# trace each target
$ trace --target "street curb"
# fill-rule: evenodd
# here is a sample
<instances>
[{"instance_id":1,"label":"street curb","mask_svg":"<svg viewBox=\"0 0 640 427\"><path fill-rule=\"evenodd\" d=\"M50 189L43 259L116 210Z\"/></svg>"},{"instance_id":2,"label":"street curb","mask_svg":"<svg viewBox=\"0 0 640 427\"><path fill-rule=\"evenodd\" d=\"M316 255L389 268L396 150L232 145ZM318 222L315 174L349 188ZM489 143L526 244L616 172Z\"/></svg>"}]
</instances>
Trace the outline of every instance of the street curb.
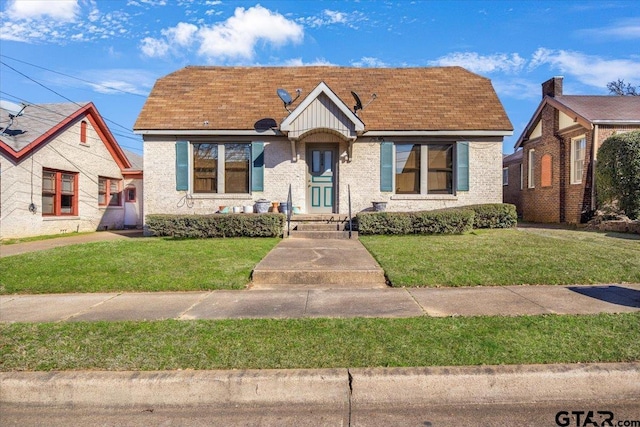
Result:
<instances>
[{"instance_id":1,"label":"street curb","mask_svg":"<svg viewBox=\"0 0 640 427\"><path fill-rule=\"evenodd\" d=\"M537 403L559 401L569 399L577 401L598 401L605 397L614 400L640 399L640 363L604 363L598 364L509 365L501 366L413 368L355 369L350 370L353 380L352 405L360 405L431 404L456 404Z\"/></svg>"},{"instance_id":2,"label":"street curb","mask_svg":"<svg viewBox=\"0 0 640 427\"><path fill-rule=\"evenodd\" d=\"M0 404L70 406L133 407L145 405L170 406L208 405L215 407L226 407L238 405L330 405L345 411L351 406L410 404L444 404L533 403L566 400L598 402L604 396L611 400L640 400L640 363L515 365L507 366L408 368L376 368L297 370L185 371L123 372L0 372Z\"/></svg>"},{"instance_id":3,"label":"street curb","mask_svg":"<svg viewBox=\"0 0 640 427\"><path fill-rule=\"evenodd\" d=\"M65 406L77 405L107 407L134 407L144 405L172 406L205 405L225 407L241 404L252 405L311 404L334 405L347 408L349 400L348 370L344 369L320 369L316 370L172 371L134 372L77 371L73 372L0 372L0 404L13 404Z\"/></svg>"}]
</instances>

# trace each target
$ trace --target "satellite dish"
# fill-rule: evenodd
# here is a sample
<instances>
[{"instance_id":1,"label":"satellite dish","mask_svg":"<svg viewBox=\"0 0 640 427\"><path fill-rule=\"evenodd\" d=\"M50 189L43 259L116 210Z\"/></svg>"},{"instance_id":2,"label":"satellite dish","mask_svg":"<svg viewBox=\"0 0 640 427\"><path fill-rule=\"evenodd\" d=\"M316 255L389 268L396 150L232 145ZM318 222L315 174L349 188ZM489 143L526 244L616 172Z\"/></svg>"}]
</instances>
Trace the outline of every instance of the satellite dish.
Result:
<instances>
[{"instance_id":1,"label":"satellite dish","mask_svg":"<svg viewBox=\"0 0 640 427\"><path fill-rule=\"evenodd\" d=\"M375 93L372 94L372 97L367 104L363 106L363 105L359 96L356 92L352 91L351 92L351 93L356 103L354 107L354 112L357 116L357 111L359 110L363 110L372 102L377 98L377 94Z\"/></svg>"},{"instance_id":2,"label":"satellite dish","mask_svg":"<svg viewBox=\"0 0 640 427\"><path fill-rule=\"evenodd\" d=\"M11 116L16 117L22 115L23 112L27 105L23 104L18 104L10 101L4 100L0 100L0 108L4 109L4 110L8 111Z\"/></svg>"},{"instance_id":3,"label":"satellite dish","mask_svg":"<svg viewBox=\"0 0 640 427\"><path fill-rule=\"evenodd\" d=\"M357 113L357 110L362 109L363 109L362 103L360 98L356 92L352 91L351 92L351 93L356 103L356 104L354 107L354 113L358 114Z\"/></svg>"},{"instance_id":4,"label":"satellite dish","mask_svg":"<svg viewBox=\"0 0 640 427\"><path fill-rule=\"evenodd\" d=\"M294 101L298 99L301 94L302 90L303 89L296 89L297 97L293 99L287 90L281 88L277 88L277 93L280 99L283 101L284 107L289 113L290 111L287 107L293 103Z\"/></svg>"},{"instance_id":5,"label":"satellite dish","mask_svg":"<svg viewBox=\"0 0 640 427\"><path fill-rule=\"evenodd\" d=\"M293 100L291 96L287 90L280 88L278 90L277 88L277 93L280 98L283 102L285 106L287 106L291 104Z\"/></svg>"}]
</instances>

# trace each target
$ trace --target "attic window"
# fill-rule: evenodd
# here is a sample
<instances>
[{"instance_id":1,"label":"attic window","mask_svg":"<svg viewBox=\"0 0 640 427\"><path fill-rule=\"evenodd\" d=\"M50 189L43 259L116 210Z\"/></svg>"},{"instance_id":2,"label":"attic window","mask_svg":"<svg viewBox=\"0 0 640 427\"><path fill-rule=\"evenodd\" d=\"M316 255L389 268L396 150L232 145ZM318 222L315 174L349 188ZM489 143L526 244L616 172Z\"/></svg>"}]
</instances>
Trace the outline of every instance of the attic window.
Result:
<instances>
[{"instance_id":1,"label":"attic window","mask_svg":"<svg viewBox=\"0 0 640 427\"><path fill-rule=\"evenodd\" d=\"M87 140L87 122L84 120L83 120L80 125L80 143L85 144L86 144Z\"/></svg>"}]
</instances>

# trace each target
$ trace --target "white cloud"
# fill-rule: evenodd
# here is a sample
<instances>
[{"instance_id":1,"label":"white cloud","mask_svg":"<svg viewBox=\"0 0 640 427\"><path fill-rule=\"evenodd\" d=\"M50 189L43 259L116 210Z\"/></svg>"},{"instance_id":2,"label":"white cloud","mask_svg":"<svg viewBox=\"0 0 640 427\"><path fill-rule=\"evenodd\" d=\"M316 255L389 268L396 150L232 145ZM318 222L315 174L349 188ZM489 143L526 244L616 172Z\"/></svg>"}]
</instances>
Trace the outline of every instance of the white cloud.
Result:
<instances>
[{"instance_id":1,"label":"white cloud","mask_svg":"<svg viewBox=\"0 0 640 427\"><path fill-rule=\"evenodd\" d=\"M338 24L346 25L351 28L357 28L357 22L366 21L367 19L363 13L356 11L349 13L325 9L321 15L303 18L298 21L312 28L314 28Z\"/></svg>"},{"instance_id":2,"label":"white cloud","mask_svg":"<svg viewBox=\"0 0 640 427\"><path fill-rule=\"evenodd\" d=\"M530 69L536 68L542 65L546 65L563 73L570 75L583 84L600 88L606 87L607 83L618 79L622 79L628 82L636 82L640 73L640 61L627 59L607 59L593 55L588 55L583 53L563 50L552 50L543 48L539 48L533 55L529 68Z\"/></svg>"},{"instance_id":3,"label":"white cloud","mask_svg":"<svg viewBox=\"0 0 640 427\"><path fill-rule=\"evenodd\" d=\"M168 43L163 40L160 40L149 37L147 37L142 40L140 48L145 56L152 57L161 57L166 56L169 51L170 47Z\"/></svg>"},{"instance_id":4,"label":"white cloud","mask_svg":"<svg viewBox=\"0 0 640 427\"><path fill-rule=\"evenodd\" d=\"M640 18L629 18L627 19L620 20L607 27L594 28L581 30L576 33L580 37L589 37L599 39L605 38L608 39L614 39L627 40L640 39Z\"/></svg>"},{"instance_id":5,"label":"white cloud","mask_svg":"<svg viewBox=\"0 0 640 427\"><path fill-rule=\"evenodd\" d=\"M323 58L318 58L311 62L306 63L300 58L294 58L288 60L284 62L284 66L292 67L311 66L331 66L336 65Z\"/></svg>"},{"instance_id":6,"label":"white cloud","mask_svg":"<svg viewBox=\"0 0 640 427\"><path fill-rule=\"evenodd\" d=\"M151 57L161 57L171 54L177 54L196 44L199 54L211 60L215 59L224 60L233 59L250 60L255 57L255 49L260 43L269 44L279 47L289 43L297 43L302 41L304 33L300 25L287 19L283 16L257 5L248 9L236 8L234 15L225 21L211 26L198 26L182 22L174 27L161 30L162 38L145 37L142 41L140 47L144 55Z\"/></svg>"},{"instance_id":7,"label":"white cloud","mask_svg":"<svg viewBox=\"0 0 640 427\"><path fill-rule=\"evenodd\" d=\"M289 42L298 43L303 40L303 30L301 26L294 22L287 19L279 13L275 13L258 5L248 9L236 8L234 15L225 22L209 27L202 28L199 32L201 43L199 50L200 54L209 58L252 59L255 54L255 47L260 41L270 43L276 46L281 46Z\"/></svg>"},{"instance_id":8,"label":"white cloud","mask_svg":"<svg viewBox=\"0 0 640 427\"><path fill-rule=\"evenodd\" d=\"M70 22L75 20L80 8L77 0L12 0L6 9L9 19L38 19L46 16L51 19L64 22Z\"/></svg>"},{"instance_id":9,"label":"white cloud","mask_svg":"<svg viewBox=\"0 0 640 427\"><path fill-rule=\"evenodd\" d=\"M162 34L168 39L170 44L175 44L181 46L188 46L192 44L195 35L198 30L198 27L192 24L184 23L181 22L175 27L167 29L162 31Z\"/></svg>"},{"instance_id":10,"label":"white cloud","mask_svg":"<svg viewBox=\"0 0 640 427\"><path fill-rule=\"evenodd\" d=\"M389 64L386 63L378 58L370 57L363 57L358 61L353 61L351 65L355 67L375 67L382 68L389 67Z\"/></svg>"},{"instance_id":11,"label":"white cloud","mask_svg":"<svg viewBox=\"0 0 640 427\"><path fill-rule=\"evenodd\" d=\"M489 55L482 55L475 52L455 52L428 63L429 65L440 66L460 66L477 73L490 73L494 72L515 73L520 72L524 67L527 61L517 53L513 53L509 54L501 53Z\"/></svg>"},{"instance_id":12,"label":"white cloud","mask_svg":"<svg viewBox=\"0 0 640 427\"><path fill-rule=\"evenodd\" d=\"M108 70L88 70L83 72L83 78L96 83L88 83L91 88L97 92L107 94L118 94L122 92L126 92L141 95L148 95L149 92L155 81L156 77L146 70L130 69L110 69Z\"/></svg>"}]
</instances>

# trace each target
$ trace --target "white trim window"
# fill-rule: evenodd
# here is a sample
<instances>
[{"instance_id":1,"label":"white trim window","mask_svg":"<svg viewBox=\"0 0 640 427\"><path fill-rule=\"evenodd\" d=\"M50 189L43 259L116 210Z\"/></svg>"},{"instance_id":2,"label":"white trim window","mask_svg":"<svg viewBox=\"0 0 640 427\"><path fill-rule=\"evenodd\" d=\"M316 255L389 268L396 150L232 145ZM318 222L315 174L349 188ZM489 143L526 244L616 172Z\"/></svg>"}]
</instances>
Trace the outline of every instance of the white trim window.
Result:
<instances>
[{"instance_id":1,"label":"white trim window","mask_svg":"<svg viewBox=\"0 0 640 427\"><path fill-rule=\"evenodd\" d=\"M523 172L524 174L523 167L522 163L520 163L519 166L519 170L520 186L520 190L523 190L524 177Z\"/></svg>"},{"instance_id":2,"label":"white trim window","mask_svg":"<svg viewBox=\"0 0 640 427\"><path fill-rule=\"evenodd\" d=\"M528 188L535 188L534 174L535 166L535 149L530 149L528 153L528 177L527 175L528 183Z\"/></svg>"},{"instance_id":3,"label":"white trim window","mask_svg":"<svg viewBox=\"0 0 640 427\"><path fill-rule=\"evenodd\" d=\"M502 170L502 182L503 186L508 186L509 184L509 169L508 167L504 167Z\"/></svg>"},{"instance_id":4,"label":"white trim window","mask_svg":"<svg viewBox=\"0 0 640 427\"><path fill-rule=\"evenodd\" d=\"M247 143L192 143L193 157L192 180L194 193L220 193L249 194L250 176L251 145Z\"/></svg>"},{"instance_id":5,"label":"white trim window","mask_svg":"<svg viewBox=\"0 0 640 427\"><path fill-rule=\"evenodd\" d=\"M396 151L395 156L395 194L453 194L454 176L454 144L402 144L395 144Z\"/></svg>"},{"instance_id":6,"label":"white trim window","mask_svg":"<svg viewBox=\"0 0 640 427\"><path fill-rule=\"evenodd\" d=\"M581 184L584 170L584 166L586 147L586 138L584 135L577 138L573 138L571 141L570 168L571 184Z\"/></svg>"}]
</instances>

